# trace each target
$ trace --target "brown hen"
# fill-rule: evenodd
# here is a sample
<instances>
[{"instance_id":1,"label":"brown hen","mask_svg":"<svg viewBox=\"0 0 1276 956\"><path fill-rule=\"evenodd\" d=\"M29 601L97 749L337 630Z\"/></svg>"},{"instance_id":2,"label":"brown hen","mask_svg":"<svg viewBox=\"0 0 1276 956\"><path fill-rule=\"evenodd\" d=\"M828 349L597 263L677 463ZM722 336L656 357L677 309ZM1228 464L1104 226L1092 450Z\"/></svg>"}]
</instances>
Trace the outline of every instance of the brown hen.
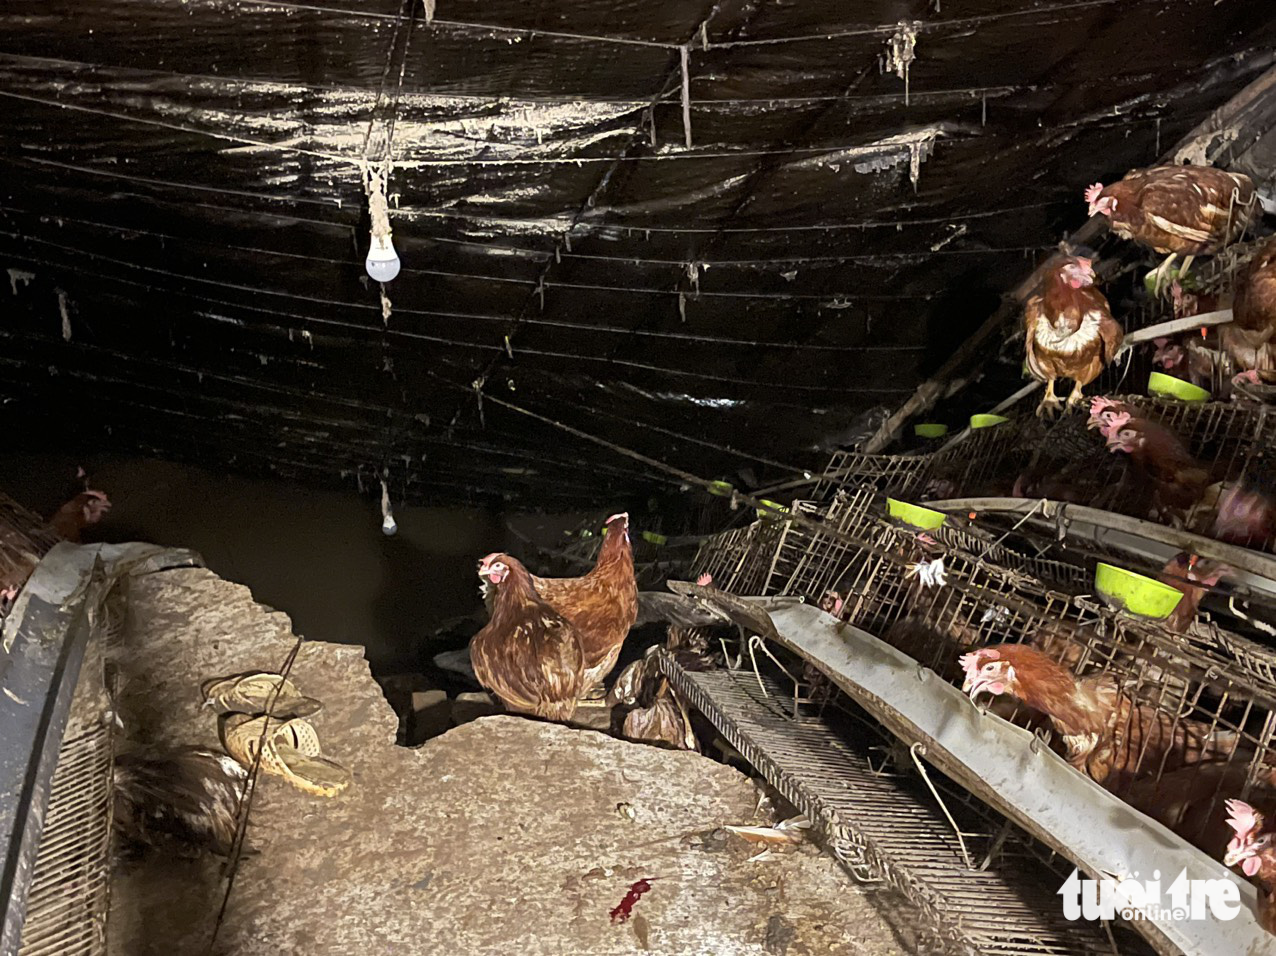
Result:
<instances>
[{"instance_id":1,"label":"brown hen","mask_svg":"<svg viewBox=\"0 0 1276 956\"><path fill-rule=\"evenodd\" d=\"M1061 402L1054 393L1054 382L1060 378L1073 379L1074 385L1066 404L1070 408L1083 403L1082 389L1096 378L1116 354L1123 340L1123 328L1113 319L1107 299L1094 285L1094 275L1090 259L1067 257L1045 278L1041 291L1029 299L1024 309L1026 365L1036 379L1046 383L1046 390L1036 413L1041 415L1060 406Z\"/></svg>"},{"instance_id":2,"label":"brown hen","mask_svg":"<svg viewBox=\"0 0 1276 956\"><path fill-rule=\"evenodd\" d=\"M1090 215L1108 215L1113 233L1169 257L1155 272L1157 292L1168 283L1169 270L1177 256L1185 257L1179 276L1185 276L1195 255L1214 255L1241 237L1253 214L1257 200L1253 181L1247 176L1204 166L1159 166L1129 171L1123 179L1108 186L1094 184L1084 192Z\"/></svg>"},{"instance_id":3,"label":"brown hen","mask_svg":"<svg viewBox=\"0 0 1276 956\"><path fill-rule=\"evenodd\" d=\"M625 639L636 621L638 610L638 590L634 571L633 554L628 532L628 513L621 513L610 517L606 524L606 534L594 568L582 578L531 578L537 593L573 624L580 638L585 661L585 691L590 690L603 681L614 667Z\"/></svg>"},{"instance_id":4,"label":"brown hen","mask_svg":"<svg viewBox=\"0 0 1276 956\"><path fill-rule=\"evenodd\" d=\"M1172 429L1144 417L1136 411L1120 403L1108 403L1106 423L1099 428L1107 438L1107 447L1112 453L1128 453L1136 465L1150 476L1156 485L1155 508L1162 520L1173 517L1182 520L1190 509L1201 500L1211 481L1210 469L1193 456L1183 441Z\"/></svg>"},{"instance_id":5,"label":"brown hen","mask_svg":"<svg viewBox=\"0 0 1276 956\"><path fill-rule=\"evenodd\" d=\"M1240 866L1243 873L1255 883L1259 890L1257 916L1259 924L1270 933L1276 934L1276 833L1266 828L1265 815L1249 804L1238 800L1228 800L1227 807L1229 818L1227 823L1234 833L1223 860L1225 866Z\"/></svg>"},{"instance_id":6,"label":"brown hen","mask_svg":"<svg viewBox=\"0 0 1276 956\"><path fill-rule=\"evenodd\" d=\"M64 540L79 543L83 529L102 520L111 507L111 502L105 493L87 489L64 504L50 519L50 524L54 531Z\"/></svg>"},{"instance_id":7,"label":"brown hen","mask_svg":"<svg viewBox=\"0 0 1276 956\"><path fill-rule=\"evenodd\" d=\"M966 675L963 688L972 699L984 691L995 696L1008 694L1046 715L1063 738L1069 763L1112 792L1123 796L1140 777L1226 757L1236 743L1236 734L1217 730L1197 721L1182 720L1152 705L1141 703L1124 693L1114 676L1100 672L1081 679L1039 651L1023 645L997 645L962 656L961 662Z\"/></svg>"},{"instance_id":8,"label":"brown hen","mask_svg":"<svg viewBox=\"0 0 1276 956\"><path fill-rule=\"evenodd\" d=\"M60 539L78 543L84 528L100 521L111 508L110 501L103 492L85 490L63 505L45 525L37 516L6 498L0 501L0 611L6 609L13 601L43 555Z\"/></svg>"},{"instance_id":9,"label":"brown hen","mask_svg":"<svg viewBox=\"0 0 1276 956\"><path fill-rule=\"evenodd\" d=\"M579 633L568 620L538 595L532 584L532 577L521 563L506 554L494 553L481 560L478 573L492 594L492 615L486 626L476 635L470 646L471 663L479 683L494 692L509 710L557 720L571 719L584 684L584 657Z\"/></svg>"},{"instance_id":10,"label":"brown hen","mask_svg":"<svg viewBox=\"0 0 1276 956\"><path fill-rule=\"evenodd\" d=\"M1271 341L1276 333L1276 238L1269 241L1258 251L1240 276L1235 292L1233 306L1233 321L1219 328L1220 342L1239 372L1276 370L1276 342Z\"/></svg>"},{"instance_id":11,"label":"brown hen","mask_svg":"<svg viewBox=\"0 0 1276 956\"><path fill-rule=\"evenodd\" d=\"M1165 622L1167 628L1177 633L1184 633L1195 620L1197 612L1206 593L1231 571L1227 566L1183 552L1177 555L1166 564L1159 576L1162 581L1182 592L1184 596Z\"/></svg>"}]
</instances>

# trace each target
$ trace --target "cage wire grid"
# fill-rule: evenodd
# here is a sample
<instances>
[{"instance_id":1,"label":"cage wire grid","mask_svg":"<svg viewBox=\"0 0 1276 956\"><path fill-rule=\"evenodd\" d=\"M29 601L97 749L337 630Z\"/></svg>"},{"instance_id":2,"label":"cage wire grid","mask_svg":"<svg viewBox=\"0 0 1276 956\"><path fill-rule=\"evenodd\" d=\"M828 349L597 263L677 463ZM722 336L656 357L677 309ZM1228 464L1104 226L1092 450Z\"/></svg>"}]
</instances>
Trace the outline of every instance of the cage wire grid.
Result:
<instances>
[{"instance_id":1,"label":"cage wire grid","mask_svg":"<svg viewBox=\"0 0 1276 956\"><path fill-rule=\"evenodd\" d=\"M766 539L738 530L702 546L694 572L733 569L723 586L734 580L756 581L767 571L765 588L741 593L793 595L818 603L833 589L844 600L839 617L878 636L953 683L962 683L958 655L989 644L1026 643L1036 647L1078 675L1110 674L1132 706L1125 713L1125 724L1113 727L1119 763L1131 773L1108 784L1114 793L1211 853L1223 800L1276 788L1276 755L1272 752L1276 691L1269 666L1254 667L1243 640L1216 627L1177 634L1155 623L1125 616L1083 594L1061 590L1036 578L1030 557L1016 567L1002 566L1007 557L982 548L983 539L961 529L934 533L946 565L946 585L926 589L910 571L926 552L914 533L896 527L874 511L875 491L860 493L849 492L830 504L802 503L795 510L822 518L861 547L785 521L772 553L766 544L776 538L771 528ZM1227 741L1224 753L1209 762L1190 763L1167 744L1180 736ZM1002 701L996 712L1039 733L1063 756L1061 742L1040 717ZM1045 569L1077 582L1065 562L1046 562Z\"/></svg>"},{"instance_id":2,"label":"cage wire grid","mask_svg":"<svg viewBox=\"0 0 1276 956\"><path fill-rule=\"evenodd\" d=\"M108 650L118 639L124 612L121 585L117 585L101 604L89 610L91 631L84 661L72 697L66 730L59 751L43 828L37 850L18 956L101 956L107 952L107 915L109 902L113 792L114 725L106 677Z\"/></svg>"},{"instance_id":3,"label":"cage wire grid","mask_svg":"<svg viewBox=\"0 0 1276 956\"><path fill-rule=\"evenodd\" d=\"M883 737L853 735L820 716L789 710L792 698L774 679L744 671L686 672L668 655L660 655L660 668L680 695L709 719L720 733L793 805L807 815L834 856L857 882L884 885L898 892L922 913L929 944L934 951L968 954L1113 954L1112 942L1098 926L1070 923L1061 917L1055 893L1072 868L1043 847L1027 849L1032 840L934 774L948 808L956 815L966 850L976 865L967 867L962 844L933 797L884 759L875 768L868 754L872 749L885 750ZM1148 950L1134 940L1122 952L1142 953Z\"/></svg>"},{"instance_id":4,"label":"cage wire grid","mask_svg":"<svg viewBox=\"0 0 1276 956\"><path fill-rule=\"evenodd\" d=\"M1150 480L1123 454L1109 452L1100 434L1086 427L1087 415L1071 413L1052 423L1025 415L995 427L974 431L970 436L934 453L901 455L867 455L855 452L836 452L815 488L814 501L829 501L841 490L852 494L866 486L893 497L916 502L962 497L1051 498L1207 533L1217 497L1209 493L1197 508L1176 511L1158 503ZM1192 456L1208 470L1211 487L1238 482L1266 463L1267 452L1276 444L1276 418L1267 406L1218 402L1190 403L1123 394L1115 399L1131 407L1139 416L1166 427L1179 436ZM1269 537L1246 546L1267 553L1276 552L1276 541Z\"/></svg>"}]
</instances>

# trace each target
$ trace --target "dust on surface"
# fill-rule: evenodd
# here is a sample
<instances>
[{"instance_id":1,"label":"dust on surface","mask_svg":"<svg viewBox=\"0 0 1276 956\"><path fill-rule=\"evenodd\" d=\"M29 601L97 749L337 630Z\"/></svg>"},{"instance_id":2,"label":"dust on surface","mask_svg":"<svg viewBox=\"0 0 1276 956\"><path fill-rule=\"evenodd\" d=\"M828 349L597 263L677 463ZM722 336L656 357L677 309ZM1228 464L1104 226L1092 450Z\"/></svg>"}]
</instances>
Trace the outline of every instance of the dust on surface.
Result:
<instances>
[{"instance_id":1,"label":"dust on surface","mask_svg":"<svg viewBox=\"0 0 1276 956\"><path fill-rule=\"evenodd\" d=\"M303 795L276 777L263 776L252 811L248 845L214 952L220 956L298 954L591 954L743 954L891 956L914 949L900 943L872 895L850 882L833 861L809 845L782 852L769 862L747 861L759 849L719 830L725 824L758 823L758 790L738 771L696 755L629 743L595 732L507 716L482 717L412 750L394 746L396 722L357 647L305 643L292 674L303 693L323 699L325 708L312 719L328 755L352 769L355 782L348 792L329 800ZM248 591L199 568L153 575L133 581L120 711L131 739L217 745L216 716L200 707L200 681L252 668L278 669L294 643L286 616L254 604ZM112 897L111 952L117 956L205 952L224 888L217 861L149 861L120 868ZM627 923L608 918L634 881L651 880Z\"/></svg>"}]
</instances>

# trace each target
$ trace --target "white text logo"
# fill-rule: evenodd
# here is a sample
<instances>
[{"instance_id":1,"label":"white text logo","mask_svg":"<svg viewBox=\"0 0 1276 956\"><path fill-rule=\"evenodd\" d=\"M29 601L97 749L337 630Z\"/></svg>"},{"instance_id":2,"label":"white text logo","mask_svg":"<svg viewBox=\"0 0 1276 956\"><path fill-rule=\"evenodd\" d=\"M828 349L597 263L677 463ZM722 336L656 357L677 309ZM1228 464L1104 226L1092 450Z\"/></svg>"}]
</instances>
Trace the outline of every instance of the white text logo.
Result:
<instances>
[{"instance_id":1,"label":"white text logo","mask_svg":"<svg viewBox=\"0 0 1276 956\"><path fill-rule=\"evenodd\" d=\"M1231 920L1237 916L1240 906L1240 888L1230 879L1190 880L1184 869L1167 887L1163 887L1160 871L1154 871L1151 880L1139 880L1137 873L1122 879L1083 880L1075 869L1058 892L1063 900L1063 913L1067 920L1113 920L1119 917L1128 920L1203 920L1212 915L1217 920Z\"/></svg>"}]
</instances>

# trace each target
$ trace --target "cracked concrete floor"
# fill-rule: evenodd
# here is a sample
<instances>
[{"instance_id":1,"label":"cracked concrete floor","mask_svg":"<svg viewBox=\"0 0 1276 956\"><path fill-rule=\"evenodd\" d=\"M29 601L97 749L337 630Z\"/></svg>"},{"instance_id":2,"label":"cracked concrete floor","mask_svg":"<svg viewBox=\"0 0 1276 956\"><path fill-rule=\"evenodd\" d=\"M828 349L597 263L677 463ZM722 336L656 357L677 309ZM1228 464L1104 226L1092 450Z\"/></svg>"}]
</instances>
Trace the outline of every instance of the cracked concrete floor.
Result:
<instances>
[{"instance_id":1,"label":"cracked concrete floor","mask_svg":"<svg viewBox=\"0 0 1276 956\"><path fill-rule=\"evenodd\" d=\"M909 914L851 882L830 858L808 845L785 850L767 862L748 861L759 848L721 831L722 825L756 823L757 789L747 777L707 758L624 742L596 732L506 716L484 717L412 749L394 746L396 723L358 647L304 643L292 671L296 684L326 705L312 720L328 755L352 769L354 786L333 800L304 795L276 777L261 777L247 839L252 852L243 859L215 945L209 943L226 887L218 861L144 860L117 868L111 907L110 952L116 956L336 954L592 954L832 956L891 956L914 951ZM200 707L199 683L210 676L280 667L295 642L286 616L254 603L249 591L199 568L151 575L132 582L120 706L126 737L140 741L218 746L216 717ZM613 923L608 914L640 878L652 881L628 922Z\"/></svg>"}]
</instances>

